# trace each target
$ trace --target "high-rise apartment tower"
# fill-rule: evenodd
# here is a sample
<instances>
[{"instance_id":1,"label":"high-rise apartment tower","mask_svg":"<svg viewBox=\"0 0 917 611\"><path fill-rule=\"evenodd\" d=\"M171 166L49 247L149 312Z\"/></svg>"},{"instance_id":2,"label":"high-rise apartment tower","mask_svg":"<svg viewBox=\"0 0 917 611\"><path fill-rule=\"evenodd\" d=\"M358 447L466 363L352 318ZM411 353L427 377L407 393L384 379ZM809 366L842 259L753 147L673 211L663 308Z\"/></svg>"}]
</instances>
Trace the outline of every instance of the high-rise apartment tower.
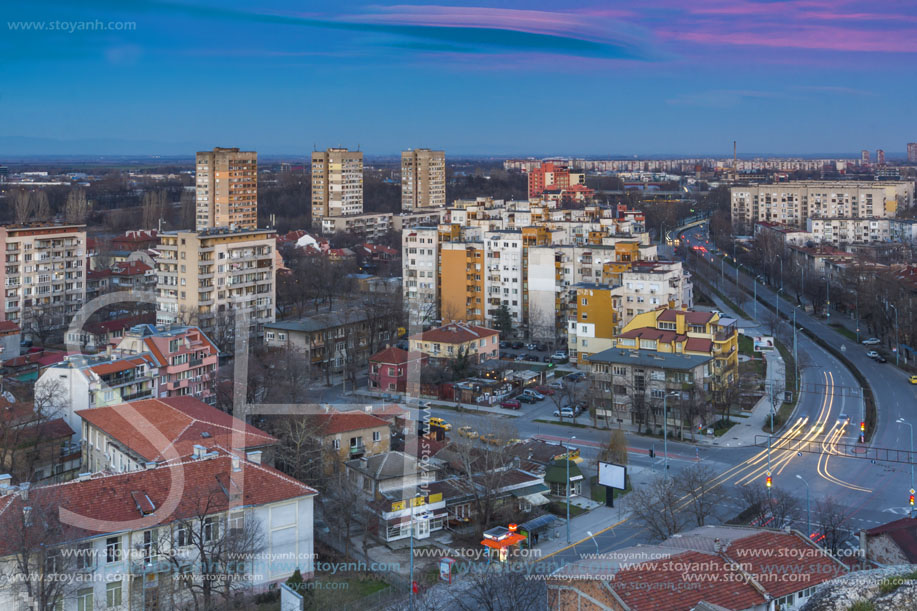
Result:
<instances>
[{"instance_id":1,"label":"high-rise apartment tower","mask_svg":"<svg viewBox=\"0 0 917 611\"><path fill-rule=\"evenodd\" d=\"M253 151L242 151L238 148L223 148L218 147L210 151L204 151L196 153L196 231L217 227L230 227L253 229L257 228L257 153Z\"/></svg>"}]
</instances>

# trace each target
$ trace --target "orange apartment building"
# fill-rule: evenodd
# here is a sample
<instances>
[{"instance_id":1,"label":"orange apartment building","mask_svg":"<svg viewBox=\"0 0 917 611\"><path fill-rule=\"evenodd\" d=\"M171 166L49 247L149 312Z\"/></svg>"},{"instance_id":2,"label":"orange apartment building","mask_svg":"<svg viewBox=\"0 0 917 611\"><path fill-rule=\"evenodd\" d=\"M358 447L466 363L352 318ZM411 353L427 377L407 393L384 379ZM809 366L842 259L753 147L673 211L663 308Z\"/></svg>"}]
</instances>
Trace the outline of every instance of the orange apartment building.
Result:
<instances>
[{"instance_id":1,"label":"orange apartment building","mask_svg":"<svg viewBox=\"0 0 917 611\"><path fill-rule=\"evenodd\" d=\"M571 361L587 364L586 359L589 355L603 351L614 346L614 338L620 319L618 315L622 293L620 286L585 283L575 285L575 304L570 310L576 317L568 321L568 349Z\"/></svg>"},{"instance_id":2,"label":"orange apartment building","mask_svg":"<svg viewBox=\"0 0 917 611\"><path fill-rule=\"evenodd\" d=\"M257 225L257 153L253 151L242 151L238 148L223 148L217 147L210 151L204 151L196 153L196 230L201 230L216 227L234 227L246 229L255 229Z\"/></svg>"}]
</instances>

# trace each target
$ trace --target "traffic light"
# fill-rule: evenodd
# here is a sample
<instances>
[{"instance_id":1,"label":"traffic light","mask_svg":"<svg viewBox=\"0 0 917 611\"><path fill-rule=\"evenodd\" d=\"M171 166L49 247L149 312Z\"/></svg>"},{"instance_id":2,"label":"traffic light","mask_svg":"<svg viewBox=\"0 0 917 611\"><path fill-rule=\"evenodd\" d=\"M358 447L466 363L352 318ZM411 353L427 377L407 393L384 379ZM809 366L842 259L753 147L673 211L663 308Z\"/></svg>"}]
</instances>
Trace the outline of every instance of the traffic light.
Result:
<instances>
[{"instance_id":1,"label":"traffic light","mask_svg":"<svg viewBox=\"0 0 917 611\"><path fill-rule=\"evenodd\" d=\"M865 432L865 421L861 421L860 426L860 428L861 432Z\"/></svg>"},{"instance_id":2,"label":"traffic light","mask_svg":"<svg viewBox=\"0 0 917 611\"><path fill-rule=\"evenodd\" d=\"M914 504L914 494L910 494L912 495L909 495L909 505L913 506Z\"/></svg>"},{"instance_id":3,"label":"traffic light","mask_svg":"<svg viewBox=\"0 0 917 611\"><path fill-rule=\"evenodd\" d=\"M648 454L651 459L655 457L655 455L654 448L653 450L652 448L648 450Z\"/></svg>"},{"instance_id":4,"label":"traffic light","mask_svg":"<svg viewBox=\"0 0 917 611\"><path fill-rule=\"evenodd\" d=\"M771 488L772 484L772 479L770 475L767 475L766 480L766 486L767 488Z\"/></svg>"}]
</instances>

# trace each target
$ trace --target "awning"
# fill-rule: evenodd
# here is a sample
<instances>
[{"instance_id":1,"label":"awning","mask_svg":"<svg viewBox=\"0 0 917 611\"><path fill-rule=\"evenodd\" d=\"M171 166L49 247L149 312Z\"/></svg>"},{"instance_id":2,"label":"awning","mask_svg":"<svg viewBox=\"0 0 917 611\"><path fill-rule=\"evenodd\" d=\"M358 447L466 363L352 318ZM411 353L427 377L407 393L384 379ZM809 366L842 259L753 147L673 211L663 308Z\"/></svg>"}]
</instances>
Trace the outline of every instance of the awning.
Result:
<instances>
[{"instance_id":1,"label":"awning","mask_svg":"<svg viewBox=\"0 0 917 611\"><path fill-rule=\"evenodd\" d=\"M550 490L548 486L542 483L540 483L512 490L510 495L517 497L523 497L542 492L547 492Z\"/></svg>"},{"instance_id":2,"label":"awning","mask_svg":"<svg viewBox=\"0 0 917 611\"><path fill-rule=\"evenodd\" d=\"M512 534L498 541L490 539L482 539L481 544L487 547L495 549L504 549L525 540L527 536L519 534Z\"/></svg>"},{"instance_id":3,"label":"awning","mask_svg":"<svg viewBox=\"0 0 917 611\"><path fill-rule=\"evenodd\" d=\"M518 530L529 532L529 533L541 530L550 526L559 519L557 516L550 514L545 514L518 525Z\"/></svg>"},{"instance_id":4,"label":"awning","mask_svg":"<svg viewBox=\"0 0 917 611\"><path fill-rule=\"evenodd\" d=\"M534 494L518 497L524 500L531 505L536 506L540 506L545 505L550 503L550 500L540 493L534 493Z\"/></svg>"}]
</instances>

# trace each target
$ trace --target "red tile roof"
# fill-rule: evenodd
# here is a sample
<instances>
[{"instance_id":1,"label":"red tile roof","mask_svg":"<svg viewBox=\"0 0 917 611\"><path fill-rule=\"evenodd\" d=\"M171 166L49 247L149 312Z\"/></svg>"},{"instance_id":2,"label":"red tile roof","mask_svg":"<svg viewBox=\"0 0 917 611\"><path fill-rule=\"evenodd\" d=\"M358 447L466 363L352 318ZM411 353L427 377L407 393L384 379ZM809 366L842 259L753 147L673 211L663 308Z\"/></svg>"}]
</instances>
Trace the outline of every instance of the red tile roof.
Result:
<instances>
[{"instance_id":1,"label":"red tile roof","mask_svg":"<svg viewBox=\"0 0 917 611\"><path fill-rule=\"evenodd\" d=\"M634 611L684 611L692 609L699 601L706 601L729 609L742 610L766 603L766 599L751 584L735 579L736 571L727 561L717 555L692 551L688 551L659 560L627 567L619 571L609 583L628 607ZM703 575L703 580L693 580L688 576Z\"/></svg>"},{"instance_id":2,"label":"red tile roof","mask_svg":"<svg viewBox=\"0 0 917 611\"><path fill-rule=\"evenodd\" d=\"M706 324L710 322L715 315L711 312L693 311L677 310L668 308L661 311L657 318L657 321L670 322L676 322L678 315L683 315L687 324Z\"/></svg>"},{"instance_id":3,"label":"red tile roof","mask_svg":"<svg viewBox=\"0 0 917 611\"><path fill-rule=\"evenodd\" d=\"M114 264L112 271L113 275L124 276L144 275L148 271L152 270L152 267L140 261L125 262L127 261Z\"/></svg>"},{"instance_id":4,"label":"red tile roof","mask_svg":"<svg viewBox=\"0 0 917 611\"><path fill-rule=\"evenodd\" d=\"M670 330L662 330L651 327L642 327L628 331L616 336L620 338L633 339L643 339L661 341L665 343L680 342L684 341L688 337Z\"/></svg>"},{"instance_id":5,"label":"red tile roof","mask_svg":"<svg viewBox=\"0 0 917 611\"><path fill-rule=\"evenodd\" d=\"M186 457L193 454L194 445L240 449L247 449L276 444L276 438L232 416L194 398L188 396L141 400L114 406L81 410L75 412L83 419L102 430L146 461L172 460L176 457Z\"/></svg>"},{"instance_id":6,"label":"red tile roof","mask_svg":"<svg viewBox=\"0 0 917 611\"><path fill-rule=\"evenodd\" d=\"M327 414L322 414L311 416L314 420L319 428L322 435L329 435L374 428L390 426L387 421L372 415L363 412L355 411L348 412L334 412Z\"/></svg>"},{"instance_id":7,"label":"red tile roof","mask_svg":"<svg viewBox=\"0 0 917 611\"><path fill-rule=\"evenodd\" d=\"M96 334L102 334L126 329L139 324L150 323L155 322L154 317L149 315L139 315L135 316L131 316L105 321L85 324L84 328L91 333Z\"/></svg>"},{"instance_id":8,"label":"red tile roof","mask_svg":"<svg viewBox=\"0 0 917 611\"><path fill-rule=\"evenodd\" d=\"M689 351L700 352L708 354L712 352L713 348L713 342L711 339L701 338L688 338L685 343L684 350Z\"/></svg>"},{"instance_id":9,"label":"red tile roof","mask_svg":"<svg viewBox=\"0 0 917 611\"><path fill-rule=\"evenodd\" d=\"M3 320L4 321L0 321L0 334L15 333L20 331L20 327L15 322Z\"/></svg>"},{"instance_id":10,"label":"red tile roof","mask_svg":"<svg viewBox=\"0 0 917 611\"><path fill-rule=\"evenodd\" d=\"M29 491L28 500L23 502L19 494L6 494L0 498L0 532L8 533L22 528L23 505L29 505L35 510L58 516L57 507L86 518L79 527L66 525L57 543L118 530L137 530L201 515L200 507L207 502L207 514L228 510L230 499L226 491L240 495L238 505L256 506L317 494L315 490L270 467L240 460L240 471L232 471L232 457L223 451L219 456L207 459L193 460L123 474L96 476L84 481L74 481L35 488ZM153 514L142 516L132 495L136 492L146 505L146 497L156 509ZM15 537L0 537L0 557L15 552ZM129 524L112 526L104 522L124 522ZM34 520L35 528L40 528L38 520Z\"/></svg>"},{"instance_id":11,"label":"red tile roof","mask_svg":"<svg viewBox=\"0 0 917 611\"><path fill-rule=\"evenodd\" d=\"M417 334L411 337L411 339L423 341L436 342L448 344L460 344L479 339L496 335L499 335L499 331L479 326L461 323L452 323Z\"/></svg>"},{"instance_id":12,"label":"red tile roof","mask_svg":"<svg viewBox=\"0 0 917 611\"><path fill-rule=\"evenodd\" d=\"M779 598L808 587L818 585L847 573L846 568L840 565L820 548L806 541L796 534L765 531L732 542L725 550L725 554L755 578L773 598ZM799 581L801 575L807 576L805 583Z\"/></svg>"},{"instance_id":13,"label":"red tile roof","mask_svg":"<svg viewBox=\"0 0 917 611\"><path fill-rule=\"evenodd\" d=\"M389 364L402 364L408 362L408 351L395 347L389 347L375 354L369 358L370 362Z\"/></svg>"}]
</instances>

